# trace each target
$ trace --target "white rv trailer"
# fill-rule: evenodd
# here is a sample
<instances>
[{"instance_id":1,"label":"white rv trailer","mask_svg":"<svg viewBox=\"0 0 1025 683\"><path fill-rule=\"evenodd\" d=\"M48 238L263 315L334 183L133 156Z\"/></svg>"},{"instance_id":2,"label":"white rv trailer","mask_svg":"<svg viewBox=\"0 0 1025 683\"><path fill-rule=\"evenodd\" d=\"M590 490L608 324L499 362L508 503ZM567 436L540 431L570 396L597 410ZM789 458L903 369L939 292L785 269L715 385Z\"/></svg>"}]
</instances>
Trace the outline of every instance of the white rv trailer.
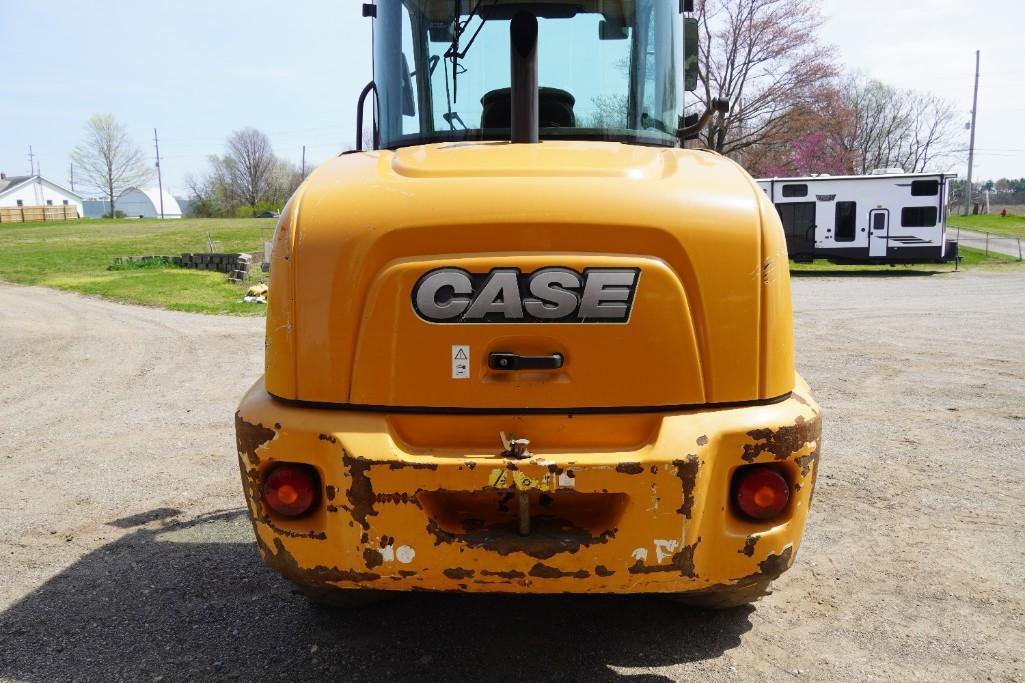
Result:
<instances>
[{"instance_id":1,"label":"white rv trailer","mask_svg":"<svg viewBox=\"0 0 1025 683\"><path fill-rule=\"evenodd\" d=\"M819 258L839 262L878 263L953 262L957 257L957 242L946 240L946 204L949 180L957 178L956 174L926 173L886 173L858 176L821 176L761 179L757 181L776 207L783 225L790 258L801 262Z\"/></svg>"}]
</instances>

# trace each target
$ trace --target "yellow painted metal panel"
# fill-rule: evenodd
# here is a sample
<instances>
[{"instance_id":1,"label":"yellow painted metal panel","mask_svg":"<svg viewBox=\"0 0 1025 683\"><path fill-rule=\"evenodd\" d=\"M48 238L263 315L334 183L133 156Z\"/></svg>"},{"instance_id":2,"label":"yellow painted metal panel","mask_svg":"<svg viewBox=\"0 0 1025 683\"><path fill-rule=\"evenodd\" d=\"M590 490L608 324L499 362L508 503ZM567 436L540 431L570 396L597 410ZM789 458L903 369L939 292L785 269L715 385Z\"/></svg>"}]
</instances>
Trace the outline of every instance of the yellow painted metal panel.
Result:
<instances>
[{"instance_id":1,"label":"yellow painted metal panel","mask_svg":"<svg viewBox=\"0 0 1025 683\"><path fill-rule=\"evenodd\" d=\"M548 142L535 146L495 143L435 145L401 150L344 155L323 166L304 184L294 226L294 255L285 267L294 270L295 310L287 321L281 308L269 310L268 329L291 325L295 368L294 396L303 400L340 403L356 400L363 390L354 386L358 346L365 325L378 326L371 291L389 277L384 272L399 262L417 262L425 269L447 266L459 260L520 257L523 263L559 265L558 254L627 259L644 263L659 259L681 284L696 346L705 401L723 402L768 398L769 384L762 368L775 363L783 380L771 383L776 390L788 383L792 366L767 354L766 340L789 335L791 320L784 309L762 320L762 297L787 297L785 278L763 283L763 212L759 211L760 193L744 172L730 162L706 152L644 148L601 142ZM533 405L555 407L617 405L617 397L583 387L574 397L564 393ZM668 403L679 404L693 400L693 381L657 390ZM662 329L650 319L630 329L640 338L656 338ZM395 377L396 386L375 388L375 394L400 395L411 377ZM425 321L408 333L428 338L435 333ZM443 389L431 405L447 405L452 393ZM553 337L583 334L566 324ZM652 359L652 367L676 362L664 355ZM269 390L279 396L279 378L268 377ZM619 404L651 403L626 397ZM665 384L677 381L678 373L667 373ZM469 398L458 405L471 408L479 404ZM522 405L510 392L507 406ZM637 294L645 296L643 280Z\"/></svg>"}]
</instances>

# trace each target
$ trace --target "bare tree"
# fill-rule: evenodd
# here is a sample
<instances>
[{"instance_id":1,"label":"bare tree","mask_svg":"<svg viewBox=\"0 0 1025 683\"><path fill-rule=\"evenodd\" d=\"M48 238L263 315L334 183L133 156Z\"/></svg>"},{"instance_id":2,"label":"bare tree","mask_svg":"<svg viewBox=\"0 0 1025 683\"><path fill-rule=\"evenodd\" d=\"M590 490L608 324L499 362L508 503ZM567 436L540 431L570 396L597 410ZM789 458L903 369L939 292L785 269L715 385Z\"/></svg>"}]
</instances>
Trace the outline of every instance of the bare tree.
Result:
<instances>
[{"instance_id":1,"label":"bare tree","mask_svg":"<svg viewBox=\"0 0 1025 683\"><path fill-rule=\"evenodd\" d=\"M197 215L218 216L252 215L262 210L273 208L280 209L303 180L300 170L292 163L275 156L268 137L259 130L248 128L235 132L227 139L225 155L208 157L209 170L203 177L187 176L186 180L191 196L192 211Z\"/></svg>"},{"instance_id":2,"label":"bare tree","mask_svg":"<svg viewBox=\"0 0 1025 683\"><path fill-rule=\"evenodd\" d=\"M628 96L620 94L603 94L591 98L593 109L587 119L587 126L594 128L626 128L628 117Z\"/></svg>"},{"instance_id":3,"label":"bare tree","mask_svg":"<svg viewBox=\"0 0 1025 683\"><path fill-rule=\"evenodd\" d=\"M704 31L700 46L701 84L699 95L706 105L715 97L727 97L731 103L731 113L716 117L702 135L705 145L723 154L738 156L767 140L778 142L787 125L787 115L810 104L816 93L837 71L831 60L831 49L818 42L818 30L823 22L815 0L699 0L697 10Z\"/></svg>"},{"instance_id":4,"label":"bare tree","mask_svg":"<svg viewBox=\"0 0 1025 683\"><path fill-rule=\"evenodd\" d=\"M227 151L223 161L232 186L237 193L242 203L255 208L257 204L270 194L276 162L269 138L262 132L253 128L246 128L232 133L227 142Z\"/></svg>"},{"instance_id":5,"label":"bare tree","mask_svg":"<svg viewBox=\"0 0 1025 683\"><path fill-rule=\"evenodd\" d=\"M112 217L116 217L115 201L124 191L145 183L152 177L152 170L145 164L142 152L129 136L126 127L109 114L91 116L86 125L86 139L70 153L71 158L84 180L84 184L108 198Z\"/></svg>"},{"instance_id":6,"label":"bare tree","mask_svg":"<svg viewBox=\"0 0 1025 683\"><path fill-rule=\"evenodd\" d=\"M877 168L900 167L909 172L922 172L951 153L955 108L949 101L930 94L898 89L878 81L851 78L844 85L844 93L851 114L847 128L843 134L843 145L852 152L857 160L855 172L865 173Z\"/></svg>"}]
</instances>

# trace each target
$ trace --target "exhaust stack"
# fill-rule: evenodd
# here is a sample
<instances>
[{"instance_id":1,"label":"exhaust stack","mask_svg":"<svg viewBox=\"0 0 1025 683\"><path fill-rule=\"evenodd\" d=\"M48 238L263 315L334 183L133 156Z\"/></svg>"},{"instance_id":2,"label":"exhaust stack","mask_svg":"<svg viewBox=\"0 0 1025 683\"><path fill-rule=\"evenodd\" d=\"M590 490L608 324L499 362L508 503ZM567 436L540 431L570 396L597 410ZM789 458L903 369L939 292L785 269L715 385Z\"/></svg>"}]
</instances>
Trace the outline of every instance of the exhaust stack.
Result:
<instances>
[{"instance_id":1,"label":"exhaust stack","mask_svg":"<svg viewBox=\"0 0 1025 683\"><path fill-rule=\"evenodd\" d=\"M519 12L513 18L510 25L511 63L511 143L535 144L539 142L539 100L537 62L537 45L538 25L536 16L528 12Z\"/></svg>"}]
</instances>

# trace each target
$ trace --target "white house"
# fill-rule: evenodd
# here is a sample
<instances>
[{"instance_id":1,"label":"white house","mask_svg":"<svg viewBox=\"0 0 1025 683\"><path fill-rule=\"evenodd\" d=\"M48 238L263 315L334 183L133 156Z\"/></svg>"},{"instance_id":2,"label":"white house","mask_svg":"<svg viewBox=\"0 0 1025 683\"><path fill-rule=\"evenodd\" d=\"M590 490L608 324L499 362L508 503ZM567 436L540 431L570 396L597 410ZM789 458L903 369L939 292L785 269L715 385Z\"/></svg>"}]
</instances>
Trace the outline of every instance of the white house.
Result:
<instances>
[{"instance_id":1,"label":"white house","mask_svg":"<svg viewBox=\"0 0 1025 683\"><path fill-rule=\"evenodd\" d=\"M123 212L126 217L140 217L149 218L160 217L162 212L163 217L177 219L182 217L182 211L174 197L165 190L162 194L163 201L161 206L161 192L155 187L147 188L131 188L122 193L115 201L116 209Z\"/></svg>"},{"instance_id":2,"label":"white house","mask_svg":"<svg viewBox=\"0 0 1025 683\"><path fill-rule=\"evenodd\" d=\"M25 207L70 205L75 207L80 217L83 215L83 200L81 196L38 175L16 176L8 176L4 173L0 173L0 207Z\"/></svg>"}]
</instances>

